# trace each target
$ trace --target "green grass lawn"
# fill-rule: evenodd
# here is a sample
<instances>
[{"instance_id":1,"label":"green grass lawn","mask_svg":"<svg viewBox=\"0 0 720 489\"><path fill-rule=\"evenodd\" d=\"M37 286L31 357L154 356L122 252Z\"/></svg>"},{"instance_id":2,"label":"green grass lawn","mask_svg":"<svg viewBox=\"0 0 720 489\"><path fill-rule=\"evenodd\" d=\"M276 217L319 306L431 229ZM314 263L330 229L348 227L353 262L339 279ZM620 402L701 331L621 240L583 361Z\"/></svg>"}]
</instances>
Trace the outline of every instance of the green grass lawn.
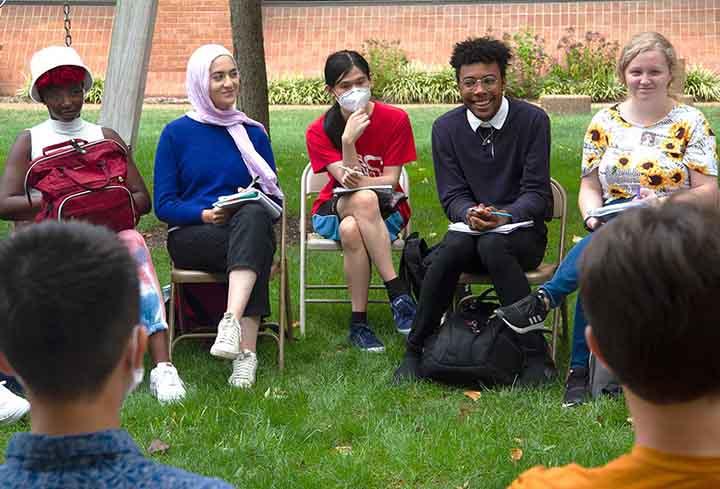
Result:
<instances>
[{"instance_id":1,"label":"green grass lawn","mask_svg":"<svg viewBox=\"0 0 720 489\"><path fill-rule=\"evenodd\" d=\"M123 412L123 424L144 449L157 437L170 445L170 449L155 460L224 479L242 488L502 488L523 470L537 464L556 466L574 461L584 465L599 465L629 449L633 439L623 402L606 400L570 410L561 408L562 382L537 390L504 389L484 392L476 402L464 397L463 391L425 383L393 388L388 383L403 351L403 338L395 333L387 305L370 306L369 319L387 345L386 354L361 354L347 346L348 305L311 305L308 309L307 337L287 344L285 373L277 372L274 342L261 340L259 348L260 367L256 387L248 392L231 389L226 383L230 364L210 357L207 344L188 341L178 347L174 360L189 389L184 403L160 408L145 386L129 397ZM414 229L433 243L443 236L447 223L436 197L430 149L430 125L447 107L410 107L419 161L409 168ZM271 109L271 134L282 186L288 198L290 220L298 219L300 176L307 161L303 130L323 109ZM583 233L576 205L582 137L590 115L552 118L552 176L561 182L569 194L568 239ZM182 113L182 109L171 107L144 111L135 158L150 189L155 148L162 126ZM39 110L0 110L0 162L4 162L16 133L45 119L46 112ZM341 262L331 256L311 261L316 281L342 281ZM298 244L289 249L293 314L297 316ZM155 248L152 253L162 283L168 283L168 257L164 248ZM0 447L4 447L14 431L29 429L28 424L0 427ZM144 232L161 225L153 215L143 217L140 227ZM714 127L720 127L720 109L704 109ZM562 347L559 364L564 373L569 348ZM519 461L511 461L510 450L519 447L524 455ZM9 225L0 221L0 239L9 233ZM87 111L87 118L94 121L98 112ZM555 234L547 248L554 251Z\"/></svg>"}]
</instances>

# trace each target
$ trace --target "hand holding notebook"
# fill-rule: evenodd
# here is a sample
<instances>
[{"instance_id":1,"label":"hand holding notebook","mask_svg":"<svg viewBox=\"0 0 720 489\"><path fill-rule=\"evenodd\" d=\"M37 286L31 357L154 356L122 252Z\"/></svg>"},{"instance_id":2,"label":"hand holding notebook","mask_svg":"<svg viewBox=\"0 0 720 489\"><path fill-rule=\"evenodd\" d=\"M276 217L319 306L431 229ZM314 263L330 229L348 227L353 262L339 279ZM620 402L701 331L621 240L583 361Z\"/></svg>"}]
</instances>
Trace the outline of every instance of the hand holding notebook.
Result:
<instances>
[{"instance_id":1,"label":"hand holding notebook","mask_svg":"<svg viewBox=\"0 0 720 489\"><path fill-rule=\"evenodd\" d=\"M223 196L219 196L217 201L213 203L213 207L220 208L235 209L242 205L252 201L256 201L263 205L263 206L273 219L278 219L282 213L282 207L269 198L260 190L256 188L257 177L246 188L238 187L238 193Z\"/></svg>"}]
</instances>

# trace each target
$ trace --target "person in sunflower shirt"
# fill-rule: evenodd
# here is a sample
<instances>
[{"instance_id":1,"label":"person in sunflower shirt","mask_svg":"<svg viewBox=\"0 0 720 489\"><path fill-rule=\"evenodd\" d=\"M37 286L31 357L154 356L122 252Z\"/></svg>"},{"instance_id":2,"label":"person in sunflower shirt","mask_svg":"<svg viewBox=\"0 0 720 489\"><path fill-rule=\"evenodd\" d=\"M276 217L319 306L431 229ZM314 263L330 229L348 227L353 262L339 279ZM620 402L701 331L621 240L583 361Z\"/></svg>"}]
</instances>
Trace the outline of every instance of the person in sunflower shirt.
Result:
<instances>
[{"instance_id":1,"label":"person in sunflower shirt","mask_svg":"<svg viewBox=\"0 0 720 489\"><path fill-rule=\"evenodd\" d=\"M496 310L497 316L516 329L533 328L543 321L551 309L560 305L565 297L578 289L578 258L593 237L592 232L602 226L604 221L593 216L593 211L606 205L638 199L648 204L656 204L672 194L677 201L688 201L718 207L716 140L714 134L703 114L695 108L676 102L669 94L672 72L677 60L674 47L659 33L647 32L636 35L623 49L618 64L618 73L629 94L626 100L609 108L601 110L593 118L584 137L580 188L578 201L585 227L590 233L570 250L552 278L532 294L511 305ZM572 351L563 404L569 406L581 404L588 396L589 352L585 338L586 321L581 299L576 304Z\"/></svg>"}]
</instances>

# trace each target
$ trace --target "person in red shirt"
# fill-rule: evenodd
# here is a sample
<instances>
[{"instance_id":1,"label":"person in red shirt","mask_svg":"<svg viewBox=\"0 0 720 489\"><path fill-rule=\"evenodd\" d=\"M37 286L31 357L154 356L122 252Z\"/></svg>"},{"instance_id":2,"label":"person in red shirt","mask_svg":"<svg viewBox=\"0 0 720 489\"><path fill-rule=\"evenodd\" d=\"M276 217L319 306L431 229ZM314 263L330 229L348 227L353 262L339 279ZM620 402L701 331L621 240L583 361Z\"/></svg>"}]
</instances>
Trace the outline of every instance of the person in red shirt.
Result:
<instances>
[{"instance_id":1,"label":"person in red shirt","mask_svg":"<svg viewBox=\"0 0 720 489\"><path fill-rule=\"evenodd\" d=\"M410 208L398 183L403 165L417 160L412 129L407 114L401 109L375 101L370 101L371 75L367 61L358 52L343 50L331 54L326 60L324 75L328 90L336 99L336 104L307 128L306 140L310 162L315 173L328 172L328 181L312 207L312 221L315 231L326 238L340 241L343 249L344 269L351 295L352 310L349 339L352 344L365 351L384 351L384 347L370 327L367 318L368 291L371 273L370 264L374 263L387 289L396 329L405 336L409 333L416 309L415 302L409 294L407 285L397 275L391 258L391 245L410 218ZM365 189L380 186L385 188Z\"/></svg>"}]
</instances>

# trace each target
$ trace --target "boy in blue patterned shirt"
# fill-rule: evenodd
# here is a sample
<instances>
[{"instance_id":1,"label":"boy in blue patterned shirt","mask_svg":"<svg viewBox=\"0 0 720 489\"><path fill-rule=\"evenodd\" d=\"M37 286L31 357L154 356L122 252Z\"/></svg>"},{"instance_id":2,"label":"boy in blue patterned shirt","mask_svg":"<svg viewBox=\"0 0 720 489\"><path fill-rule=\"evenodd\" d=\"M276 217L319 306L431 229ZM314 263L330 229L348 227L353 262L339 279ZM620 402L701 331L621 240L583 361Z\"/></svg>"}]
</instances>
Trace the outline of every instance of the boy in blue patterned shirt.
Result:
<instances>
[{"instance_id":1,"label":"boy in blue patterned shirt","mask_svg":"<svg viewBox=\"0 0 720 489\"><path fill-rule=\"evenodd\" d=\"M231 488L227 483L155 463L144 457L127 432L120 429L120 410L125 397L143 380L143 355L147 345L147 333L136 323L139 316L138 282L135 263L124 246L110 230L86 224L45 222L31 227L0 243L0 341L0 369L19 378L31 404L31 433L16 433L8 444L5 465L0 466L0 479L4 488Z\"/></svg>"}]
</instances>

